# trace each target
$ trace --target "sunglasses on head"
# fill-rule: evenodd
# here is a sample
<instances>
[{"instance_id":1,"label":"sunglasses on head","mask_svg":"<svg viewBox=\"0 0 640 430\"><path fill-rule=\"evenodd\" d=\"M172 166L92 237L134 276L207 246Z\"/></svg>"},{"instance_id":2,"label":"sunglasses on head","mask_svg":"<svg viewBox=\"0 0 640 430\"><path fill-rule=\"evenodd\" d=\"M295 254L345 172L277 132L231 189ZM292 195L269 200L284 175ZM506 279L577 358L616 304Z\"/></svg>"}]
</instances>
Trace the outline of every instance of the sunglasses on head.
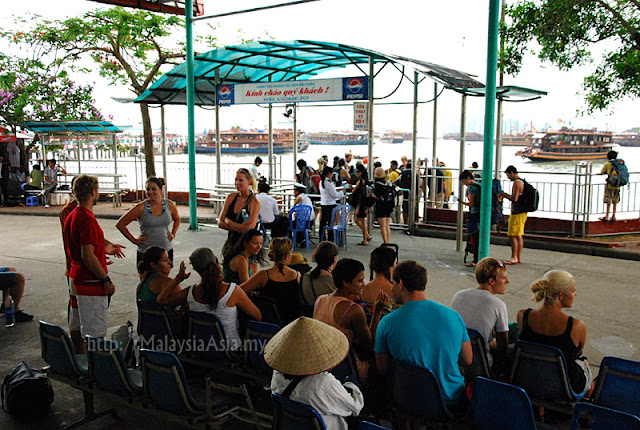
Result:
<instances>
[{"instance_id":1,"label":"sunglasses on head","mask_svg":"<svg viewBox=\"0 0 640 430\"><path fill-rule=\"evenodd\" d=\"M496 277L496 273L498 268L505 268L505 266L503 262L499 260L497 260L497 262L493 269L491 271L489 275L489 278L494 278Z\"/></svg>"}]
</instances>

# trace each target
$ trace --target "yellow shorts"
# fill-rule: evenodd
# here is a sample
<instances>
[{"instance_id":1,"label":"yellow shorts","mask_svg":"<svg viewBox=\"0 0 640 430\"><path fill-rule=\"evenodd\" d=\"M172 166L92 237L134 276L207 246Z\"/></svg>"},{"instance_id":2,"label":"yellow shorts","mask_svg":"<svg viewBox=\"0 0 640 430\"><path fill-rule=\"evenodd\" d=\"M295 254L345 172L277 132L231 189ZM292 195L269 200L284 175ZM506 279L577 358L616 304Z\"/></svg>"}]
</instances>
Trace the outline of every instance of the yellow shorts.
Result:
<instances>
[{"instance_id":1,"label":"yellow shorts","mask_svg":"<svg viewBox=\"0 0 640 430\"><path fill-rule=\"evenodd\" d=\"M508 223L508 236L524 236L524 230L527 218L527 213L522 213L520 214L510 215Z\"/></svg>"}]
</instances>

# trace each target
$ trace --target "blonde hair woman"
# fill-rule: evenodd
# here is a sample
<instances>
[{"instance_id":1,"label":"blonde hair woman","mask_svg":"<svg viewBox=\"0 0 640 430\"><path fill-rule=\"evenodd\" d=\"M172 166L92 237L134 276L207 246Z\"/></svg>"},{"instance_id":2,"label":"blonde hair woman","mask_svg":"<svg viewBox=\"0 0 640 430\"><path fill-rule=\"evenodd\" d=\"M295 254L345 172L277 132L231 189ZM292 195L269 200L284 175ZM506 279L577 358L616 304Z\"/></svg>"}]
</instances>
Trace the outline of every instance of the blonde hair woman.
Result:
<instances>
[{"instance_id":1,"label":"blonde hair woman","mask_svg":"<svg viewBox=\"0 0 640 430\"><path fill-rule=\"evenodd\" d=\"M235 183L235 187L237 191L229 194L226 199L218 222L218 226L223 229L228 230L228 236L222 250L222 255L227 255L233 246L237 243L240 238L241 234L248 230L256 227L261 206L259 200L255 198L254 192L257 188L257 184L255 179L249 170L245 168L241 168L236 172Z\"/></svg>"},{"instance_id":2,"label":"blonde hair woman","mask_svg":"<svg viewBox=\"0 0 640 430\"><path fill-rule=\"evenodd\" d=\"M291 240L285 237L276 238L270 243L268 255L269 259L274 262L273 267L265 270L261 270L240 286L248 294L259 289L260 296L269 297L275 300L278 304L278 308L283 324L287 324L299 317L301 313L301 298L299 285L301 276L300 273L288 267L292 254L292 244Z\"/></svg>"},{"instance_id":3,"label":"blonde hair woman","mask_svg":"<svg viewBox=\"0 0 640 430\"><path fill-rule=\"evenodd\" d=\"M581 355L586 343L586 325L582 321L563 314L562 309L572 307L576 297L576 283L574 278L570 273L560 270L552 270L545 273L543 278L534 282L530 287L533 294L532 300L537 303L542 302L542 306L536 309L524 309L519 311L517 316L520 333L519 339L556 347L562 351L567 362L570 383L574 391L581 392L588 388L587 397L593 388L592 375L586 358Z\"/></svg>"}]
</instances>

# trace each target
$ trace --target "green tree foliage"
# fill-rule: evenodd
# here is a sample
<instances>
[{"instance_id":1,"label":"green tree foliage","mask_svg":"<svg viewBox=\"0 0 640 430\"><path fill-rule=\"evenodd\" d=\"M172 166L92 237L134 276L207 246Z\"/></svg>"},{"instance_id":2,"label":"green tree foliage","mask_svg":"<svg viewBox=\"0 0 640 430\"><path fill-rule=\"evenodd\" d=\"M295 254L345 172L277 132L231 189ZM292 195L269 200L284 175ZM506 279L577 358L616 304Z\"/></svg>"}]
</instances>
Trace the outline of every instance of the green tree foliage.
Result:
<instances>
[{"instance_id":1,"label":"green tree foliage","mask_svg":"<svg viewBox=\"0 0 640 430\"><path fill-rule=\"evenodd\" d=\"M102 114L95 106L95 102L92 95L93 88L89 85L78 85L72 81L64 70L58 70L56 74L48 70L38 61L15 57L6 56L0 53L0 125L15 133L18 125L27 122L40 121L91 120L102 119ZM27 155L37 140L34 140L26 147Z\"/></svg>"},{"instance_id":2,"label":"green tree foliage","mask_svg":"<svg viewBox=\"0 0 640 430\"><path fill-rule=\"evenodd\" d=\"M507 74L515 75L520 71L525 53L531 46L530 41L535 40L539 45L533 51L543 61L549 62L564 70L594 62L591 50L597 47L605 52L592 73L584 79L583 88L585 92L586 112L590 113L612 107L611 103L624 97L640 97L640 0L521 0L505 9L506 23L501 29L504 45L500 58L500 65Z\"/></svg>"},{"instance_id":3,"label":"green tree foliage","mask_svg":"<svg viewBox=\"0 0 640 430\"><path fill-rule=\"evenodd\" d=\"M83 71L92 71L91 68L81 66L90 58L97 66L97 71L112 85L126 85L137 95L141 94L160 76L162 66L169 64L177 64L186 57L181 43L170 42L169 37L178 30L182 30L184 26L183 19L170 15L161 15L143 11L116 7L107 9L100 9L88 12L82 16L61 21L44 19L40 17L22 21L22 37L16 38L16 32L5 32L5 36L16 43L27 44L31 46L39 59L50 61L57 65L67 65ZM152 130L148 107L140 104L143 128L146 160L146 172L149 177L155 174ZM30 29L24 31L24 25Z\"/></svg>"}]
</instances>

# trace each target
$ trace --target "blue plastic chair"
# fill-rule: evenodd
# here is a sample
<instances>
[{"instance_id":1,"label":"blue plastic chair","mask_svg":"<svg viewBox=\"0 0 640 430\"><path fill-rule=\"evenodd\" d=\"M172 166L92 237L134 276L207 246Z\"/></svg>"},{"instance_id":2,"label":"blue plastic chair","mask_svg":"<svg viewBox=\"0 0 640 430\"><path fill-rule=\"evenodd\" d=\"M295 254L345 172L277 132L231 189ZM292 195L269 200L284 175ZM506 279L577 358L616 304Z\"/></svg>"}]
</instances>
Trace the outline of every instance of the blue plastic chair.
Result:
<instances>
[{"instance_id":1,"label":"blue plastic chair","mask_svg":"<svg viewBox=\"0 0 640 430\"><path fill-rule=\"evenodd\" d=\"M475 377L471 402L471 414L477 430L508 430L512 429L525 430L536 430L536 424L533 413L531 403L527 394L522 388L481 377Z\"/></svg>"},{"instance_id":2,"label":"blue plastic chair","mask_svg":"<svg viewBox=\"0 0 640 430\"><path fill-rule=\"evenodd\" d=\"M108 414L115 416L115 409L109 409L99 412L94 411L94 395L91 386L86 355L74 355L71 339L61 327L50 324L39 320L39 330L41 345L41 352L43 360L50 366L47 372L50 377L68 384L82 391L84 403L84 418L66 427L70 429L80 426Z\"/></svg>"},{"instance_id":3,"label":"blue plastic chair","mask_svg":"<svg viewBox=\"0 0 640 430\"><path fill-rule=\"evenodd\" d=\"M282 319L279 309L277 301L270 297L259 295L255 295L251 297L252 302L259 308L262 314L262 322L274 324L280 327L284 326Z\"/></svg>"},{"instance_id":4,"label":"blue plastic chair","mask_svg":"<svg viewBox=\"0 0 640 430\"><path fill-rule=\"evenodd\" d=\"M201 415L205 413L205 406L194 399L191 394L182 365L176 356L172 353L142 349L141 354L144 392L152 401L157 408L180 415Z\"/></svg>"},{"instance_id":5,"label":"blue plastic chair","mask_svg":"<svg viewBox=\"0 0 640 430\"><path fill-rule=\"evenodd\" d=\"M614 357L603 357L593 393L591 397L594 404L605 407L632 414L640 417L640 379L640 362Z\"/></svg>"},{"instance_id":6,"label":"blue plastic chair","mask_svg":"<svg viewBox=\"0 0 640 430\"><path fill-rule=\"evenodd\" d=\"M272 394L273 410L273 430L320 430L327 429L322 418L314 408L308 405L289 399L277 394Z\"/></svg>"},{"instance_id":7,"label":"blue plastic chair","mask_svg":"<svg viewBox=\"0 0 640 430\"><path fill-rule=\"evenodd\" d=\"M622 429L627 430L640 430L640 419L635 415L612 409L587 403L579 402L576 406L571 421L571 430L585 429L598 430Z\"/></svg>"},{"instance_id":8,"label":"blue plastic chair","mask_svg":"<svg viewBox=\"0 0 640 430\"><path fill-rule=\"evenodd\" d=\"M87 358L85 355L75 355L72 343L67 332L60 327L39 320L39 329L41 345L41 352L43 360L50 366L50 371L60 375L77 381L89 375L88 369Z\"/></svg>"},{"instance_id":9,"label":"blue plastic chair","mask_svg":"<svg viewBox=\"0 0 640 430\"><path fill-rule=\"evenodd\" d=\"M202 312L190 312L188 320L188 339L194 339L196 344L201 343L208 347L204 350L198 350L194 352L198 359L208 361L237 361L238 358L237 353L229 349L224 327L218 317L212 313Z\"/></svg>"},{"instance_id":10,"label":"blue plastic chair","mask_svg":"<svg viewBox=\"0 0 640 430\"><path fill-rule=\"evenodd\" d=\"M471 344L473 355L473 360L471 365L463 365L463 375L467 381L473 380L475 377L480 376L492 379L491 371L489 366L485 340L480 332L474 329L468 328L467 329Z\"/></svg>"},{"instance_id":11,"label":"blue plastic chair","mask_svg":"<svg viewBox=\"0 0 640 430\"><path fill-rule=\"evenodd\" d=\"M379 425L366 421L362 421L359 426L359 430L391 430L386 427L383 427Z\"/></svg>"},{"instance_id":12,"label":"blue plastic chair","mask_svg":"<svg viewBox=\"0 0 640 430\"><path fill-rule=\"evenodd\" d=\"M509 382L524 389L530 397L534 404L561 411L570 411L575 403L585 395L586 391L579 393L574 392L570 385L565 357L559 349L551 346L518 340L515 345L514 356Z\"/></svg>"},{"instance_id":13,"label":"blue plastic chair","mask_svg":"<svg viewBox=\"0 0 640 430\"><path fill-rule=\"evenodd\" d=\"M116 343L102 338L87 336L87 356L89 368L89 374L94 380L99 388L113 393L133 395L141 394L143 392L142 379L142 371L127 368L124 357Z\"/></svg>"},{"instance_id":14,"label":"blue plastic chair","mask_svg":"<svg viewBox=\"0 0 640 430\"><path fill-rule=\"evenodd\" d=\"M391 388L393 400L399 412L414 418L429 422L445 422L453 418L453 414L448 410L443 401L438 381L430 370L407 362L399 361L393 361L391 365Z\"/></svg>"},{"instance_id":15,"label":"blue plastic chair","mask_svg":"<svg viewBox=\"0 0 640 430\"><path fill-rule=\"evenodd\" d=\"M341 246L341 239L343 232L344 234L345 249L348 249L348 242L346 230L348 223L349 214L352 209L351 205L337 205L332 211L330 221L330 225L324 227L321 233L321 241L325 236L326 238L329 231L333 231L333 238L337 246Z\"/></svg>"},{"instance_id":16,"label":"blue plastic chair","mask_svg":"<svg viewBox=\"0 0 640 430\"><path fill-rule=\"evenodd\" d=\"M293 251L296 251L297 233L300 232L304 232L307 252L309 251L309 230L312 219L313 207L302 205L292 207L289 213L289 228L293 244Z\"/></svg>"},{"instance_id":17,"label":"blue plastic chair","mask_svg":"<svg viewBox=\"0 0 640 430\"><path fill-rule=\"evenodd\" d=\"M355 352L351 345L348 353L344 360L335 367L328 371L332 374L339 380L344 383L348 380L349 381L355 383L358 387L362 389L363 385L359 374Z\"/></svg>"},{"instance_id":18,"label":"blue plastic chair","mask_svg":"<svg viewBox=\"0 0 640 430\"><path fill-rule=\"evenodd\" d=\"M280 331L281 327L277 325L269 323L256 321L247 321L246 338L251 347L245 349L245 360L250 367L261 373L271 375L274 370L268 365L264 359L264 348L267 342Z\"/></svg>"},{"instance_id":19,"label":"blue plastic chair","mask_svg":"<svg viewBox=\"0 0 640 430\"><path fill-rule=\"evenodd\" d=\"M145 347L160 350L164 346L166 347L175 337L174 331L170 321L169 310L164 306L152 302L148 302L137 300L138 312L138 324L137 329L138 333L141 338L141 342Z\"/></svg>"}]
</instances>

